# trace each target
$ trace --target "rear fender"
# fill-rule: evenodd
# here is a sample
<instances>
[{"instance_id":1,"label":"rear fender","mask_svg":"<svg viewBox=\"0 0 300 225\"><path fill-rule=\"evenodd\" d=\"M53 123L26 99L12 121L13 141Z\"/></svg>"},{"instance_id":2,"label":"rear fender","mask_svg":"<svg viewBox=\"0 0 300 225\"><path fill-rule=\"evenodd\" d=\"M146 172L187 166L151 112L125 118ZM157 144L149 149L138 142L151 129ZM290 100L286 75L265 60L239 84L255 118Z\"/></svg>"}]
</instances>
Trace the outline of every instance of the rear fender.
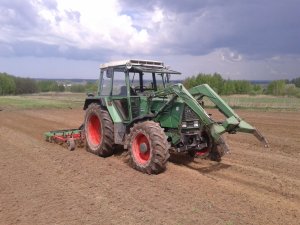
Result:
<instances>
[{"instance_id":1,"label":"rear fender","mask_svg":"<svg viewBox=\"0 0 300 225\"><path fill-rule=\"evenodd\" d=\"M91 103L96 103L104 107L106 107L106 103L105 103L104 99L98 97L98 98L93 97L89 97L87 98L86 99L84 105L83 110L86 110Z\"/></svg>"}]
</instances>

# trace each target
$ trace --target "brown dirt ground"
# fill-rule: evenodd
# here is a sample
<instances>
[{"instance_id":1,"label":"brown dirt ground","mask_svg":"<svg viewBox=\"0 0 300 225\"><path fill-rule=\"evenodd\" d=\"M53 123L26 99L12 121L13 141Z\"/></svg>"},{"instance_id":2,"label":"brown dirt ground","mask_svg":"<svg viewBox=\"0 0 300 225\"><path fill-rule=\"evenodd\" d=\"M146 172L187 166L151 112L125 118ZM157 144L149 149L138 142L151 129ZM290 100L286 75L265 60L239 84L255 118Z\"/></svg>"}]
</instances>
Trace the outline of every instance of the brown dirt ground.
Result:
<instances>
[{"instance_id":1,"label":"brown dirt ground","mask_svg":"<svg viewBox=\"0 0 300 225\"><path fill-rule=\"evenodd\" d=\"M300 224L300 112L261 112L239 111L238 113L249 122L260 129L269 140L271 148L265 150L253 136L245 134L226 135L226 139L231 149L231 154L225 156L221 163L198 159L191 163L186 157L174 157L163 174L150 176L137 172L124 163L120 155L107 158L101 158L87 152L81 147L72 152L61 146L45 142L42 135L48 130L78 127L83 119L83 110L13 110L0 112L0 224L6 225L11 224L202 224L220 224L224 225L247 224Z\"/></svg>"}]
</instances>

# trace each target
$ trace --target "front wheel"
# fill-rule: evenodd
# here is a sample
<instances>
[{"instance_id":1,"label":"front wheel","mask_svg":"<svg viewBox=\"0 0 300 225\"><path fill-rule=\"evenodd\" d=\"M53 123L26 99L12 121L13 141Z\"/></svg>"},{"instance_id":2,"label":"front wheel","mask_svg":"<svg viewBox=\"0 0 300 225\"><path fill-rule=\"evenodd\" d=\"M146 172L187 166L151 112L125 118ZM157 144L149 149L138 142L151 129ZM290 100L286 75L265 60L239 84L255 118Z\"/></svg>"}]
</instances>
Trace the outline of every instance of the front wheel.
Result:
<instances>
[{"instance_id":1,"label":"front wheel","mask_svg":"<svg viewBox=\"0 0 300 225\"><path fill-rule=\"evenodd\" d=\"M91 103L86 111L84 127L86 143L86 147L87 151L100 156L105 157L113 155L114 136L113 127L113 123L107 111L101 108L99 104Z\"/></svg>"},{"instance_id":2,"label":"front wheel","mask_svg":"<svg viewBox=\"0 0 300 225\"><path fill-rule=\"evenodd\" d=\"M133 126L130 131L127 141L129 147L128 152L129 159L128 160L130 165L134 168L144 173L153 174L158 174L162 172L166 169L166 164L169 157L170 156L169 151L170 146L167 140L167 138L163 130L158 123L151 121L147 121L138 123Z\"/></svg>"},{"instance_id":3,"label":"front wheel","mask_svg":"<svg viewBox=\"0 0 300 225\"><path fill-rule=\"evenodd\" d=\"M199 150L195 149L196 150L191 150L187 153L193 158L197 158L208 159L214 161L220 162L223 156L228 152L229 152L229 149L223 137L220 137L218 141L214 141L212 137L207 132L203 132L202 137L204 137L206 141L207 145L208 146L204 148Z\"/></svg>"},{"instance_id":4,"label":"front wheel","mask_svg":"<svg viewBox=\"0 0 300 225\"><path fill-rule=\"evenodd\" d=\"M228 146L225 141L221 136L218 141L215 143L213 145L212 149L209 154L208 157L210 160L220 162L222 157L228 152L229 152L229 150Z\"/></svg>"}]
</instances>

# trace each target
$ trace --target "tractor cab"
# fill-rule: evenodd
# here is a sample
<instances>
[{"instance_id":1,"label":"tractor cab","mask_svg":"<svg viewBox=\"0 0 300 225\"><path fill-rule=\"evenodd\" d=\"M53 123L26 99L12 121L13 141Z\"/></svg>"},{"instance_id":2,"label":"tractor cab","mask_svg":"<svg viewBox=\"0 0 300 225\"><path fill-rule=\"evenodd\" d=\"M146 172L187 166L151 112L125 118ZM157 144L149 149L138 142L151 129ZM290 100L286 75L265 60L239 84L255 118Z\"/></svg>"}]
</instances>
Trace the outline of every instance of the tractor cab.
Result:
<instances>
[{"instance_id":1,"label":"tractor cab","mask_svg":"<svg viewBox=\"0 0 300 225\"><path fill-rule=\"evenodd\" d=\"M102 64L100 68L101 70L100 74L98 94L103 96L112 95L114 96L119 95L127 95L127 93L131 95L146 95L154 91L165 88L170 81L170 74L180 74L182 73L172 70L170 70L165 67L163 62L156 61L136 60L128 60L126 61L119 61Z\"/></svg>"},{"instance_id":2,"label":"tractor cab","mask_svg":"<svg viewBox=\"0 0 300 225\"><path fill-rule=\"evenodd\" d=\"M118 115L119 115L121 120L126 123L133 120L134 118L145 115L149 113L148 98L152 96L156 91L165 89L170 82L170 74L182 74L176 71L172 70L165 67L163 62L144 60L128 60L124 61L119 61L107 63L100 66L100 76L98 90L98 96L106 99L108 105L114 105Z\"/></svg>"}]
</instances>

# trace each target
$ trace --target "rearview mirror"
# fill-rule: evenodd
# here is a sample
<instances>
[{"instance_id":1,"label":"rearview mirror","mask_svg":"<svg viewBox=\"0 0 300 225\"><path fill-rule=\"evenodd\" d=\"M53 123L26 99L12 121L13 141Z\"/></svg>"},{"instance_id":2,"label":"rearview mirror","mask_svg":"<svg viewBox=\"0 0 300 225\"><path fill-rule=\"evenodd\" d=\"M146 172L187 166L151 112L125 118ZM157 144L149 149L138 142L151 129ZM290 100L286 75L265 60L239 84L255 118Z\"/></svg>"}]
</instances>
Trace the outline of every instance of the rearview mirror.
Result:
<instances>
[{"instance_id":1,"label":"rearview mirror","mask_svg":"<svg viewBox=\"0 0 300 225\"><path fill-rule=\"evenodd\" d=\"M113 76L113 68L108 68L107 70L106 77L108 78L112 78Z\"/></svg>"}]
</instances>

